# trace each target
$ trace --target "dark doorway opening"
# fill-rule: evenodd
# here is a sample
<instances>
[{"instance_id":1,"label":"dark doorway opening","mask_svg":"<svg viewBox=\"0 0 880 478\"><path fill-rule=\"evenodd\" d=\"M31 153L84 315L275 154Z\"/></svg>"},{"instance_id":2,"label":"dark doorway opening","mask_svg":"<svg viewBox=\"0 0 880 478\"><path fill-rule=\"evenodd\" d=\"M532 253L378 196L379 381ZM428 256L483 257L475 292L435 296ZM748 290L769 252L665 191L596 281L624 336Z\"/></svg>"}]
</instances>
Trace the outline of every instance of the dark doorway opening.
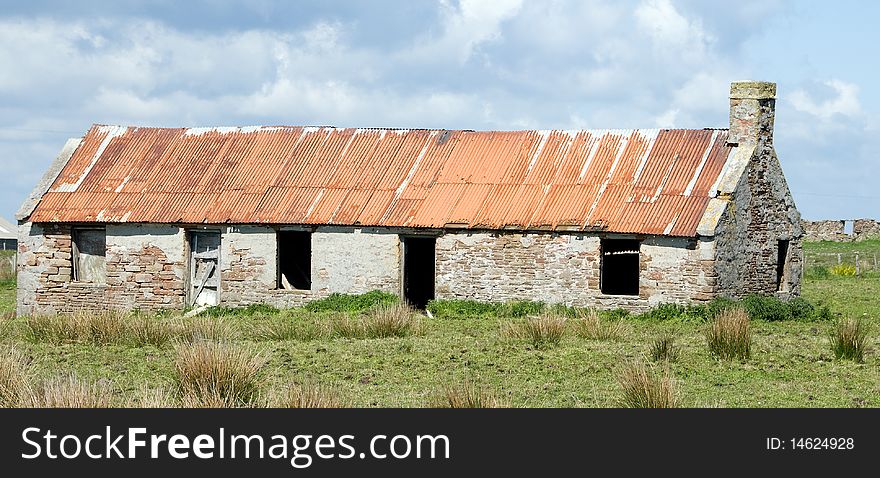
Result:
<instances>
[{"instance_id":1,"label":"dark doorway opening","mask_svg":"<svg viewBox=\"0 0 880 478\"><path fill-rule=\"evenodd\" d=\"M600 289L603 294L616 295L639 295L639 252L640 244L639 240L621 239L602 239L601 244L601 256Z\"/></svg>"},{"instance_id":2,"label":"dark doorway opening","mask_svg":"<svg viewBox=\"0 0 880 478\"><path fill-rule=\"evenodd\" d=\"M404 298L413 308L424 309L430 300L434 300L435 274L435 249L436 237L402 237L403 249L403 292Z\"/></svg>"},{"instance_id":3,"label":"dark doorway opening","mask_svg":"<svg viewBox=\"0 0 880 478\"><path fill-rule=\"evenodd\" d=\"M778 250L776 272L776 285L777 291L785 291L787 283L786 276L788 254L789 244L789 240L778 240Z\"/></svg>"},{"instance_id":4,"label":"dark doorway opening","mask_svg":"<svg viewBox=\"0 0 880 478\"><path fill-rule=\"evenodd\" d=\"M298 290L311 290L311 233L307 231L278 231L277 236L278 266L277 289Z\"/></svg>"}]
</instances>

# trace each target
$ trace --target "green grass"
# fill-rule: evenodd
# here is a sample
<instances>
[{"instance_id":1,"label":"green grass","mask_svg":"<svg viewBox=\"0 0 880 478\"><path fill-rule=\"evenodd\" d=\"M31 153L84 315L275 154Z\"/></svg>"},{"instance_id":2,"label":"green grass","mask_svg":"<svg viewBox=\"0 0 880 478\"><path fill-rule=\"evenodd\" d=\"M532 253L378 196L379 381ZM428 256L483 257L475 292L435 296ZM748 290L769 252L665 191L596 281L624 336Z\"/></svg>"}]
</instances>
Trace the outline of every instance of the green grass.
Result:
<instances>
[{"instance_id":1,"label":"green grass","mask_svg":"<svg viewBox=\"0 0 880 478\"><path fill-rule=\"evenodd\" d=\"M430 406L449 384L474 383L505 405L520 407L617 407L623 398L618 376L621 364L645 360L655 339L674 331L677 357L667 365L678 387L681 406L768 407L880 407L880 358L876 325L880 316L880 277L872 276L804 280L803 296L815 310L826 304L835 319L860 316L871 328L862 363L835 358L828 336L836 321L820 320L815 314L792 321L798 310L807 309L803 303L780 313L774 303L754 307L766 314L765 319L753 318L751 352L747 360L721 361L711 354L706 343L704 309L668 306L637 316L618 311L604 311L601 318L611 321L623 319L627 332L615 340L593 340L579 336L571 326L553 347L537 347L525 340L511 340L502 335L503 325L548 309L540 303L487 304L465 301L436 301L429 308L436 319L421 318L421 332L399 337L367 338L325 332L333 320L362 319L378 304L394 304L397 299L382 293L365 296L336 296L304 308L279 311L269 308L214 310L206 320L222 320L230 329L227 341L267 361L261 370L261 386L266 395L281 396L289 390L292 376L299 382L332 387L334 399L351 406L374 407ZM160 346L116 342L105 345L82 341L56 343L27 340L25 319L0 320L0 347L13 345L28 357L30 370L39 381L72 373L86 382L109 378L115 406L130 403L130 397L146 390L173 389L177 377L174 366L177 344L173 341ZM0 283L0 315L14 311L14 288ZM552 312L571 316L578 311L553 306Z\"/></svg>"}]
</instances>

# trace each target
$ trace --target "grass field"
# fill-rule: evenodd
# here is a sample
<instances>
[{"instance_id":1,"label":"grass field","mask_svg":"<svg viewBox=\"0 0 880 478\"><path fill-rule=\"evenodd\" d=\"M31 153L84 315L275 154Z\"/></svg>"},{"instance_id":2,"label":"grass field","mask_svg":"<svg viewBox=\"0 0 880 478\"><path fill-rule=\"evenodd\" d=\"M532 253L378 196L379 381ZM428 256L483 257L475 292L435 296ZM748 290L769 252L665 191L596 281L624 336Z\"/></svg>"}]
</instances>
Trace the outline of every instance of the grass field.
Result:
<instances>
[{"instance_id":1,"label":"grass field","mask_svg":"<svg viewBox=\"0 0 880 478\"><path fill-rule=\"evenodd\" d=\"M835 317L863 316L871 328L863 363L834 358L828 337L835 321L818 319L819 313L797 320L770 321L751 320L751 357L744 360L721 360L710 354L704 333L708 325L693 311L662 310L642 317L627 317L618 322L614 313L605 314L601 323L614 329L609 338L595 339L579 333L569 320L557 344L533 342L510 330L521 330L535 304L516 304L490 307L478 304L438 304L434 319L422 318L416 328L382 339L351 326L369 313L369 303L346 301L284 311L256 308L246 311L220 311L207 319L223 325L215 334L236 350L263 359L253 376L261 396L278 396L292 383L318 384L346 405L369 407L404 407L434 405L443 391L466 384L490 392L500 404L521 407L605 407L621 405L622 393L618 378L622 365L634 360L645 360L654 339L672 332L678 356L668 367L679 389L681 405L691 407L880 407L880 358L877 353L880 275L870 274L860 277L806 278L802 295L815 305L828 304ZM158 316L147 318L156 323L176 323L178 337L155 345L129 343L125 340L39 335L25 319L8 319L0 323L0 348L12 346L23 352L34 381L73 372L82 379L107 385L112 405L125 405L146 389L174 391L180 372L175 367L176 356L190 344L179 339L188 325L176 317ZM0 283L0 314L12 311L14 290L10 282ZM807 244L806 254L823 252L838 245ZM861 247L878 248L878 240Z\"/></svg>"}]
</instances>

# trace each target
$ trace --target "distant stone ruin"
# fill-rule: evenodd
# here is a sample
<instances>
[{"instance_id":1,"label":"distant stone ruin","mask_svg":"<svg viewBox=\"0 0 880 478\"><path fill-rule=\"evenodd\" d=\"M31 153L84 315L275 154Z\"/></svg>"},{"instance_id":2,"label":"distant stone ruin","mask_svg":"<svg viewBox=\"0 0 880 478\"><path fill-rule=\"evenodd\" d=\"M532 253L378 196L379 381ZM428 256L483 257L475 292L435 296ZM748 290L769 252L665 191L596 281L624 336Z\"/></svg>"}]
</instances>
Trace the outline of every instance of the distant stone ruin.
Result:
<instances>
[{"instance_id":1,"label":"distant stone ruin","mask_svg":"<svg viewBox=\"0 0 880 478\"><path fill-rule=\"evenodd\" d=\"M816 221L802 220L802 224L804 232L804 240L811 241L826 241L845 242L860 241L868 239L880 239L880 222L872 219L855 219L853 220L824 220Z\"/></svg>"}]
</instances>

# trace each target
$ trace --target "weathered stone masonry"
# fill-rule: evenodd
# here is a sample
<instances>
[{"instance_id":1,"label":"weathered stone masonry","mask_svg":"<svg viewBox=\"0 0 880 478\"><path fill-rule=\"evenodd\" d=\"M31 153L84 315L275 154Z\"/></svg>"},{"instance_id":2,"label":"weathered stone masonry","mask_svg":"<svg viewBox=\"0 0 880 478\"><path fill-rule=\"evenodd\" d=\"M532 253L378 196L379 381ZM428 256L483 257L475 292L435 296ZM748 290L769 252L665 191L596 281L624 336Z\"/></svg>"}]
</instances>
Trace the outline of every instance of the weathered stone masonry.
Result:
<instances>
[{"instance_id":1,"label":"weathered stone masonry","mask_svg":"<svg viewBox=\"0 0 880 478\"><path fill-rule=\"evenodd\" d=\"M106 284L83 283L72 281L72 246L70 225L36 225L20 226L19 256L21 261L18 272L20 287L18 295L18 314L71 312L84 309L107 308L132 310L137 309L151 310L166 308L180 308L184 305L186 265L184 261L184 241L182 232L176 227L152 225L107 225Z\"/></svg>"},{"instance_id":2,"label":"weathered stone masonry","mask_svg":"<svg viewBox=\"0 0 880 478\"><path fill-rule=\"evenodd\" d=\"M436 297L440 299L469 298L480 300L531 300L572 305L642 309L664 302L706 301L714 295L716 280L712 241L666 237L648 237L642 241L640 259L640 287L639 296L613 296L600 293L600 240L595 234L514 233L453 233L438 236L436 250ZM33 294L20 294L19 313L64 312L94 308L143 309L183 308L186 300L186 230L172 226L140 225L107 225L107 284L101 285L71 282L70 225L34 225L20 249L25 266L19 270L19 279L32 285ZM278 307L292 307L336 292L363 293L374 289L400 294L401 279L400 230L319 227L312 235L312 290L278 290L276 273L276 229L257 226L232 226L222 228L221 259L221 304L230 306L265 303Z\"/></svg>"},{"instance_id":3,"label":"weathered stone masonry","mask_svg":"<svg viewBox=\"0 0 880 478\"><path fill-rule=\"evenodd\" d=\"M685 302L711 299L715 280L710 242L668 237L648 237L641 244L640 259L639 296L604 295L600 290L600 238L593 234L557 234L455 233L441 236L437 242L436 277L436 295L441 299L516 300L532 300L580 306L621 307L632 309L642 309L664 302Z\"/></svg>"}]
</instances>

